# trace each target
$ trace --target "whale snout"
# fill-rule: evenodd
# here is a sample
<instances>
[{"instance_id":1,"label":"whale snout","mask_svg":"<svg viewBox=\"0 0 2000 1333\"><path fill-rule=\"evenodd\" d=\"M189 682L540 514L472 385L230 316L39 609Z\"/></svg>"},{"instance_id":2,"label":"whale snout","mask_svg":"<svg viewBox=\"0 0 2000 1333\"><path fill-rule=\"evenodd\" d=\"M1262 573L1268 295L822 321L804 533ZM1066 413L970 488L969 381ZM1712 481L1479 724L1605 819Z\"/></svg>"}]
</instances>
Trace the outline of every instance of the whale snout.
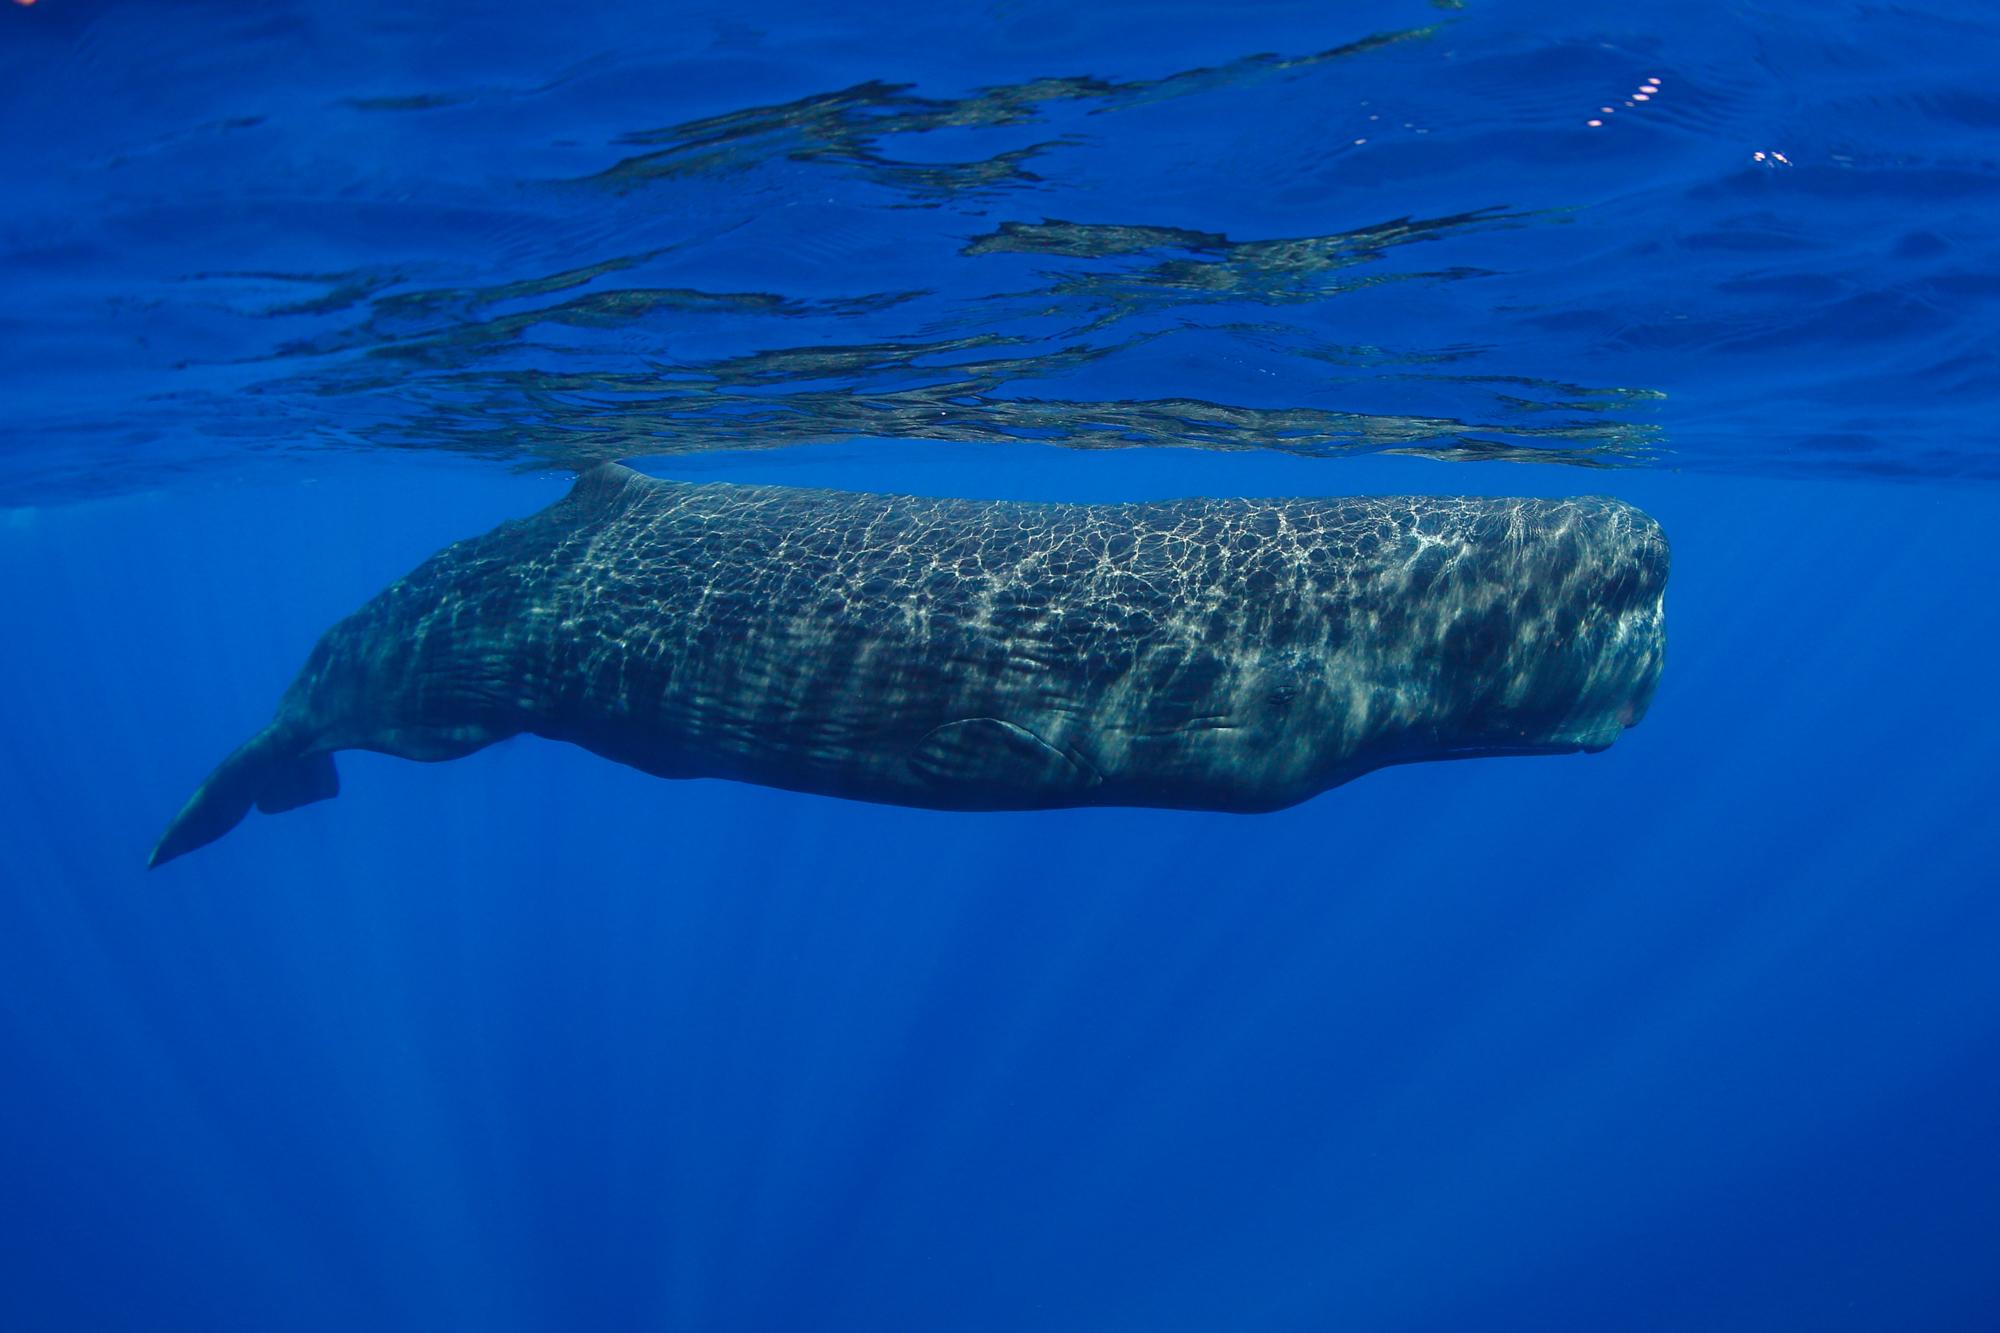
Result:
<instances>
[{"instance_id":1,"label":"whale snout","mask_svg":"<svg viewBox=\"0 0 2000 1333\"><path fill-rule=\"evenodd\" d=\"M1663 672L1665 653L1665 593L1671 558L1664 532L1656 521L1636 509L1620 505L1619 524L1627 529L1624 539L1610 544L1603 584L1583 621L1579 639L1589 653L1574 709L1565 727L1582 749L1593 752L1607 748L1618 735L1644 720Z\"/></svg>"}]
</instances>

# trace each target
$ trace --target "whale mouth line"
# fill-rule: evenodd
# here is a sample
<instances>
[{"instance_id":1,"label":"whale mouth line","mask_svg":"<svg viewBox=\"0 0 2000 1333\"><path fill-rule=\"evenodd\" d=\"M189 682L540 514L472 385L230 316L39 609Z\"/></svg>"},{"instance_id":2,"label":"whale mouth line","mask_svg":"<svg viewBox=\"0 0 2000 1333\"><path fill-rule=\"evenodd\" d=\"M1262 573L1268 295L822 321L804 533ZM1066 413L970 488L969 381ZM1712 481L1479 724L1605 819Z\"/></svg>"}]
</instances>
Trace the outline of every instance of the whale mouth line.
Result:
<instances>
[{"instance_id":1,"label":"whale mouth line","mask_svg":"<svg viewBox=\"0 0 2000 1333\"><path fill-rule=\"evenodd\" d=\"M1394 762L1416 762L1434 760L1552 756L1600 752L1612 743L1610 738L1597 743L1572 737L1540 741L1498 741L1490 743L1473 742L1424 750L1413 760L1399 760Z\"/></svg>"},{"instance_id":2,"label":"whale mouth line","mask_svg":"<svg viewBox=\"0 0 2000 1333\"><path fill-rule=\"evenodd\" d=\"M1471 745L1452 747L1442 750L1428 752L1425 757L1449 759L1492 757L1496 758L1570 754L1590 750L1590 746L1578 741L1562 741L1539 744Z\"/></svg>"}]
</instances>

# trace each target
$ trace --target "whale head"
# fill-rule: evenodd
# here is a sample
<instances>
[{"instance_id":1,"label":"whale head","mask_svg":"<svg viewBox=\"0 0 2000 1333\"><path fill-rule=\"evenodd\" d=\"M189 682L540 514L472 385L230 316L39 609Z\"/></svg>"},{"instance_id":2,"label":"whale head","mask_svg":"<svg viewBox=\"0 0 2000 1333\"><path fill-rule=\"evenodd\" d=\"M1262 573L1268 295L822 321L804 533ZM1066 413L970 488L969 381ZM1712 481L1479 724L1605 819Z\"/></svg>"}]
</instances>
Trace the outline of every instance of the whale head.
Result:
<instances>
[{"instance_id":1,"label":"whale head","mask_svg":"<svg viewBox=\"0 0 2000 1333\"><path fill-rule=\"evenodd\" d=\"M1671 561L1661 525L1640 510L1616 500L1586 497L1546 511L1532 540L1503 546L1502 567L1492 571L1441 635L1438 652L1449 694L1450 753L1457 756L1599 752L1646 715L1660 678L1665 655L1664 596Z\"/></svg>"}]
</instances>

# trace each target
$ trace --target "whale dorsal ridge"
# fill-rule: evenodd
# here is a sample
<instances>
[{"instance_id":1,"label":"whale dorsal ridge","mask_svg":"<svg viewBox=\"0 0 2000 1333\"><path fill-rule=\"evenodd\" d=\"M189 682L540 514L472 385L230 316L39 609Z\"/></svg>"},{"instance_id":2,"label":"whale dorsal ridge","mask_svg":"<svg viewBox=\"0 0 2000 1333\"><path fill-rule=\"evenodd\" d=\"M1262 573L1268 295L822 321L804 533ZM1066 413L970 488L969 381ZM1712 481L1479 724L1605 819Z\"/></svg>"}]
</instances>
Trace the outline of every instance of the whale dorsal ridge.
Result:
<instances>
[{"instance_id":1,"label":"whale dorsal ridge","mask_svg":"<svg viewBox=\"0 0 2000 1333\"><path fill-rule=\"evenodd\" d=\"M634 486L644 486L653 479L621 463L608 461L593 465L580 472L563 502L565 507L583 514L598 514L609 510L619 503Z\"/></svg>"}]
</instances>

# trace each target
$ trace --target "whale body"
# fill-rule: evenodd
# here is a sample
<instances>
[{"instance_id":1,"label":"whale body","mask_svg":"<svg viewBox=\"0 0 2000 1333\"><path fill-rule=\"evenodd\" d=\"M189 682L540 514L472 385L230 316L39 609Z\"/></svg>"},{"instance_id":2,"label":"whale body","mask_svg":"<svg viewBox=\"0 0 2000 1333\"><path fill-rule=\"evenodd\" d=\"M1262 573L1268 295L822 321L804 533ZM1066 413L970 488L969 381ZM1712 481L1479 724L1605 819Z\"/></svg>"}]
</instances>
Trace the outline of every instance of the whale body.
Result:
<instances>
[{"instance_id":1,"label":"whale body","mask_svg":"<svg viewBox=\"0 0 2000 1333\"><path fill-rule=\"evenodd\" d=\"M226 834L253 806L274 813L337 794L333 752L360 748L418 760L449 760L518 733L563 740L661 777L715 777L870 801L961 811L1119 805L1253 812L1286 807L1379 766L1431 759L1600 750L1644 714L1662 668L1668 547L1658 523L1619 500L1432 497L1204 499L1118 504L985 502L748 485L675 483L605 463L546 510L445 548L323 635L266 727L222 762L171 823L151 857L156 866Z\"/></svg>"}]
</instances>

